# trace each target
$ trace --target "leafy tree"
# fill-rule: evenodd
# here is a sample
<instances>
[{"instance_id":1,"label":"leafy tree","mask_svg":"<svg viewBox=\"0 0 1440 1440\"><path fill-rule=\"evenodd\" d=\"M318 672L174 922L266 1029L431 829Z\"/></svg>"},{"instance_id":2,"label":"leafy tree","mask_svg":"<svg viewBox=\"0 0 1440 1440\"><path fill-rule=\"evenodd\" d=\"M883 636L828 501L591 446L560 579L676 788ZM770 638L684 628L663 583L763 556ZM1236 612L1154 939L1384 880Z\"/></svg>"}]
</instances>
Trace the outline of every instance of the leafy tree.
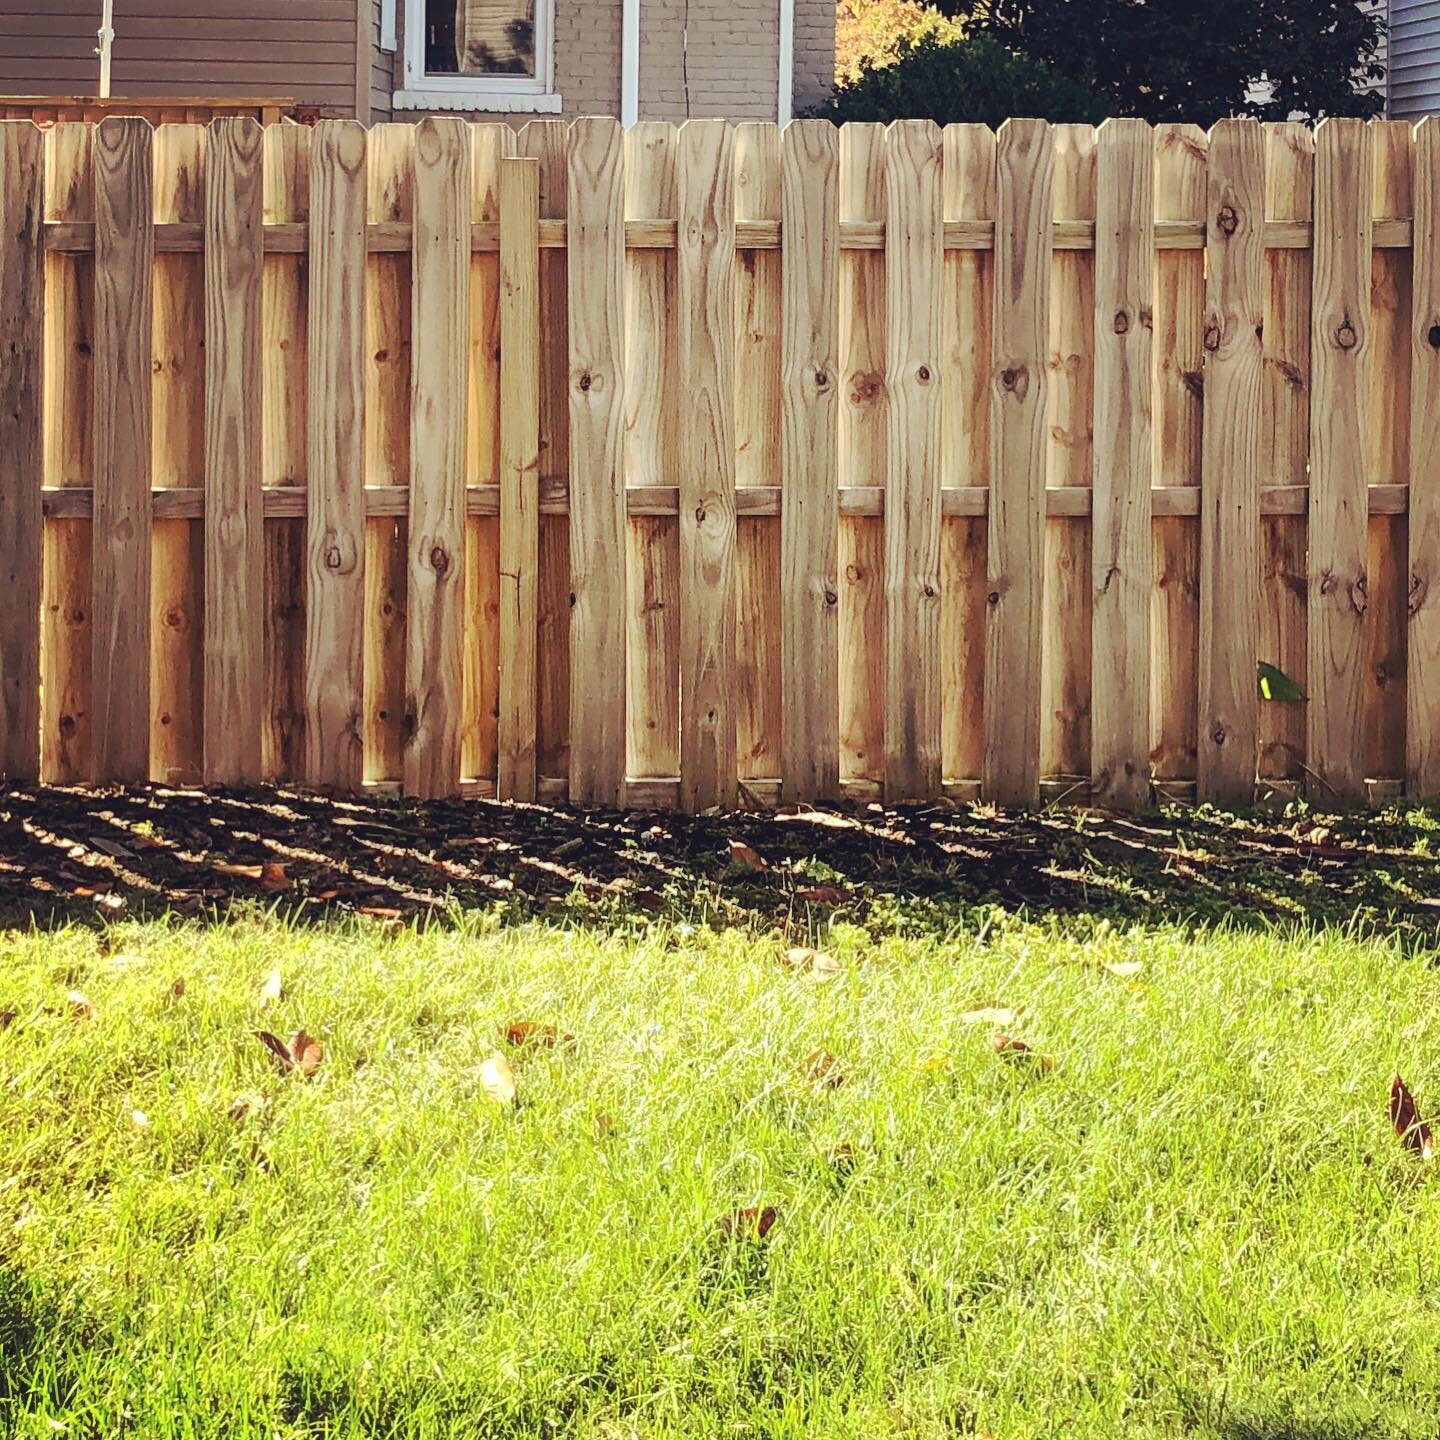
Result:
<instances>
[{"instance_id":1,"label":"leafy tree","mask_svg":"<svg viewBox=\"0 0 1440 1440\"><path fill-rule=\"evenodd\" d=\"M1292 0L936 0L941 12L963 17L970 33L984 34L1105 97L1111 114L1208 124L1227 115L1246 114L1278 121L1297 113L1316 119L1328 115L1370 116L1384 108L1381 94L1357 92L1356 80L1380 80L1384 72L1373 58L1386 24L1377 0Z\"/></svg>"},{"instance_id":2,"label":"leafy tree","mask_svg":"<svg viewBox=\"0 0 1440 1440\"><path fill-rule=\"evenodd\" d=\"M904 41L930 36L944 40L959 38L963 31L963 22L942 16L933 6L920 0L838 0L836 14L836 80L843 85L859 77L863 61L870 60L876 67L894 62Z\"/></svg>"},{"instance_id":3,"label":"leafy tree","mask_svg":"<svg viewBox=\"0 0 1440 1440\"><path fill-rule=\"evenodd\" d=\"M1112 111L1086 84L1041 61L1016 53L991 36L966 36L948 40L932 35L900 40L894 60L862 58L855 78L841 83L828 102L810 113L834 121L887 121L898 118L928 118L942 124L966 121L998 126L1011 116L1039 117L1059 122L1097 123Z\"/></svg>"}]
</instances>

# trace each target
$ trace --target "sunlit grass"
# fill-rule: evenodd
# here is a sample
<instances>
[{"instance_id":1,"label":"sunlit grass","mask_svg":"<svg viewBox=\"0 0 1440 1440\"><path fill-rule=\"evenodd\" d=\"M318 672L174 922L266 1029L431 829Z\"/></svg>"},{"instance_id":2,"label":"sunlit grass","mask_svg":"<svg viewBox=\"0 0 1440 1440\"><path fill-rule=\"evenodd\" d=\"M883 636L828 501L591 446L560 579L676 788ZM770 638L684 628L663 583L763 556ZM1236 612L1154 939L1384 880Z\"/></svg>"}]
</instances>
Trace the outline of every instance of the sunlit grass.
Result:
<instances>
[{"instance_id":1,"label":"sunlit grass","mask_svg":"<svg viewBox=\"0 0 1440 1440\"><path fill-rule=\"evenodd\" d=\"M1420 1437L1436 1435L1440 1376L1440 1211L1427 1169L1399 1146L1385 1116L1389 1074L1400 1068L1426 1109L1440 1094L1440 980L1429 955L1378 940L991 924L939 939L838 925L814 936L841 964L829 982L790 971L779 935L661 926L614 931L557 924L393 932L374 924L302 931L264 920L211 928L150 926L5 938L0 955L0 1211L0 1433L22 1436L996 1436ZM327 1049L313 1078L285 1077L253 1032L305 1026ZM1058 1064L996 1055L995 1028L963 1017L989 1004L1024 1009L1010 1031ZM510 1111L487 1095L480 1067L498 1049L514 1066L520 1103ZM721 1218L753 1205L779 1214L765 1239L722 1237ZM574 1046L507 1045L504 1027L524 1019L574 1034ZM836 1056L845 1082L832 1089L804 1073L813 1050ZM279 1006L261 1009L264 979L278 965L286 982ZM90 997L99 1018L73 1013L71 989Z\"/></svg>"}]
</instances>

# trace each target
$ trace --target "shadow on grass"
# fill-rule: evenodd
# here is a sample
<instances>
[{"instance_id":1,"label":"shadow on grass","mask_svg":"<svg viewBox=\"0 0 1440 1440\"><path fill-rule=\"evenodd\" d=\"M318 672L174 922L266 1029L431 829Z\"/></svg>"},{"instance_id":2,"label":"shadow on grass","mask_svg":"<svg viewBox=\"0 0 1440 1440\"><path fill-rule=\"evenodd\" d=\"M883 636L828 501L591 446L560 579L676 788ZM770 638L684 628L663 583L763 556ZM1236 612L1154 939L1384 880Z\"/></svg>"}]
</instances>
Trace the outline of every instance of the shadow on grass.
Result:
<instances>
[{"instance_id":1,"label":"shadow on grass","mask_svg":"<svg viewBox=\"0 0 1440 1440\"><path fill-rule=\"evenodd\" d=\"M646 815L466 801L431 803L336 799L292 791L201 792L153 786L119 790L29 787L0 791L0 923L43 926L176 914L190 917L274 905L300 924L358 912L384 921L442 920L460 911L502 907L507 915L568 914L610 924L657 917L790 927L831 912L862 920L884 906L937 928L982 926L998 911L1025 915L1267 928L1297 924L1396 934L1411 948L1431 947L1440 939L1440 860L1429 852L1440 826L1429 813L1236 817L1209 810L1171 810L1138 819L1097 811L998 812L988 807L862 807L790 814L739 812L715 816Z\"/></svg>"}]
</instances>

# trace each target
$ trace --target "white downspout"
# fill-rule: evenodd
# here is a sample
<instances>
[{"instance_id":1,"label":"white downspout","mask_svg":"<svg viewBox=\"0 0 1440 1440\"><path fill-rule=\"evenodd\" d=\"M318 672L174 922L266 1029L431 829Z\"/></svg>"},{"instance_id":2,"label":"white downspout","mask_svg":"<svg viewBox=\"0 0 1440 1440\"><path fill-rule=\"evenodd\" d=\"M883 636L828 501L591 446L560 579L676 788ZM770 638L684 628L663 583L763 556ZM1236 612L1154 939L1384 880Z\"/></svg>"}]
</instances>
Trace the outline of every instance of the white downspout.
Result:
<instances>
[{"instance_id":1,"label":"white downspout","mask_svg":"<svg viewBox=\"0 0 1440 1440\"><path fill-rule=\"evenodd\" d=\"M777 119L781 126L788 124L792 118L793 104L794 35L795 19L794 0L779 0L779 46L777 100Z\"/></svg>"},{"instance_id":2,"label":"white downspout","mask_svg":"<svg viewBox=\"0 0 1440 1440\"><path fill-rule=\"evenodd\" d=\"M641 0L623 0L622 15L621 123L624 128L634 127L639 118L640 20Z\"/></svg>"},{"instance_id":3,"label":"white downspout","mask_svg":"<svg viewBox=\"0 0 1440 1440\"><path fill-rule=\"evenodd\" d=\"M113 21L113 0L104 0L101 27L98 33L99 44L96 52L100 58L99 99L109 99L111 91L111 59L114 36Z\"/></svg>"}]
</instances>

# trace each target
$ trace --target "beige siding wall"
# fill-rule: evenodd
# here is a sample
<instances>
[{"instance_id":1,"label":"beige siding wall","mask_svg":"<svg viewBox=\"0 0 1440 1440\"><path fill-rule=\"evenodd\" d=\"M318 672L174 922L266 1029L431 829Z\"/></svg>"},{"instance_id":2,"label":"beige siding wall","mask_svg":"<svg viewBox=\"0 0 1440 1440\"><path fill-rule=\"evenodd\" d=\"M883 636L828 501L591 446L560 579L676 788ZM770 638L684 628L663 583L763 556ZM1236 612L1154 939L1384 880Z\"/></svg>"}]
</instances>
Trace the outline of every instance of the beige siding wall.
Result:
<instances>
[{"instance_id":1,"label":"beige siding wall","mask_svg":"<svg viewBox=\"0 0 1440 1440\"><path fill-rule=\"evenodd\" d=\"M274 95L353 113L355 88L355 0L115 0L113 91L118 96ZM34 94L94 94L98 84L98 63L94 53L100 6L97 0L0 0L0 92Z\"/></svg>"},{"instance_id":2,"label":"beige siding wall","mask_svg":"<svg viewBox=\"0 0 1440 1440\"><path fill-rule=\"evenodd\" d=\"M391 100L395 82L394 78L398 73L394 53L380 48L382 11L381 0L370 0L371 19L369 40L370 46L370 98L372 123L391 119ZM403 0L397 0L397 4L403 4Z\"/></svg>"}]
</instances>

